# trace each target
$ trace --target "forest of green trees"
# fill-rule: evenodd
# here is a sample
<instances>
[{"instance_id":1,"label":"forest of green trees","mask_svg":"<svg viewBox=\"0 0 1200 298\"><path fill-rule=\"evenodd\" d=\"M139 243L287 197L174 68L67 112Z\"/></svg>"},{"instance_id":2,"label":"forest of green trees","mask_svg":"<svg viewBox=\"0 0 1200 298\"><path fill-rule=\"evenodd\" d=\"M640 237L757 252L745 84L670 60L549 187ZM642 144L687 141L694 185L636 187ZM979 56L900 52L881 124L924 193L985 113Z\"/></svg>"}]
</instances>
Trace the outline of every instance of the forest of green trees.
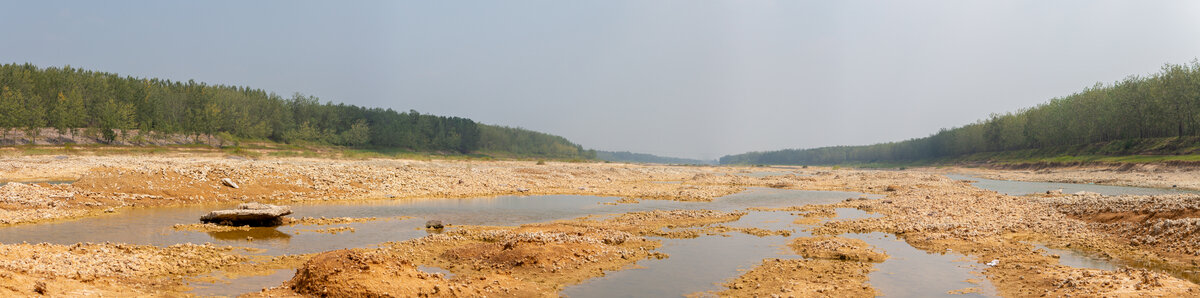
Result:
<instances>
[{"instance_id":1,"label":"forest of green trees","mask_svg":"<svg viewBox=\"0 0 1200 298\"><path fill-rule=\"evenodd\" d=\"M1188 64L1163 66L1160 72L1146 76L1132 76L1111 84L1097 84L1080 92L1013 113L997 114L975 123L952 129L944 129L931 136L904 141L862 146L845 146L746 153L721 157L721 164L831 164L917 161L962 156L975 153L1058 147L1114 141L1155 138L1200 136L1200 62L1194 60Z\"/></svg>"},{"instance_id":2,"label":"forest of green trees","mask_svg":"<svg viewBox=\"0 0 1200 298\"><path fill-rule=\"evenodd\" d=\"M641 163L673 164L690 165L708 165L715 164L717 160L703 160L671 157L659 156L651 154L639 153L634 153L626 151L615 152L611 151L596 151L596 159L614 162Z\"/></svg>"},{"instance_id":3,"label":"forest of green trees","mask_svg":"<svg viewBox=\"0 0 1200 298\"><path fill-rule=\"evenodd\" d=\"M110 141L118 131L136 130L175 134L225 135L248 140L267 140L279 142L337 145L359 148L377 148L466 153L489 152L517 156L563 158L592 158L595 154L558 136L521 129L479 124L467 118L424 115L415 111L397 112L390 109L371 108L328 102L322 104L318 98L297 94L287 98L258 89L200 83L128 77L68 67L40 68L30 64L0 64L0 130L20 129L33 132L48 126L65 133L82 130L99 131Z\"/></svg>"}]
</instances>

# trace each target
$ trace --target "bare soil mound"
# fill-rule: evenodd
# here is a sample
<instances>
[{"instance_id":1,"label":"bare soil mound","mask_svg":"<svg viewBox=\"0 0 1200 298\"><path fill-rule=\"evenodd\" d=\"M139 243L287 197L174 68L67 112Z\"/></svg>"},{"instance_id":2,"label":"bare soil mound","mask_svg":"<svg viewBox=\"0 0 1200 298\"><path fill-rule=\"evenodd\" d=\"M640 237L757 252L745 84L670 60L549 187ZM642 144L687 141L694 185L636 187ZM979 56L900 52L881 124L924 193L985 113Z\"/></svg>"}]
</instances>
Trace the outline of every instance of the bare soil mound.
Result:
<instances>
[{"instance_id":1,"label":"bare soil mound","mask_svg":"<svg viewBox=\"0 0 1200 298\"><path fill-rule=\"evenodd\" d=\"M264 296L296 294L308 296L335 297L530 297L546 296L547 291L534 284L524 282L502 275L474 278L447 278L441 274L424 272L411 262L379 251L342 249L319 254L308 261L298 270L296 275L282 287L263 291Z\"/></svg>"}]
</instances>

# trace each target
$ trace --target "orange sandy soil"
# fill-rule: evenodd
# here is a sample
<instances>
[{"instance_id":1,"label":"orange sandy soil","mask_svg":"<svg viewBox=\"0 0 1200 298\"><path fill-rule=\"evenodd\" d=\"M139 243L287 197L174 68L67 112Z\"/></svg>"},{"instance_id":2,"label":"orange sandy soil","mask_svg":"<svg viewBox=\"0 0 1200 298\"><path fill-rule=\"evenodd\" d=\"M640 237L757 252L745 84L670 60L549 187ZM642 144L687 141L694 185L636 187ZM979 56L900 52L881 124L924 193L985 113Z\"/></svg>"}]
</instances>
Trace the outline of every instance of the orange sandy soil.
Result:
<instances>
[{"instance_id":1,"label":"orange sandy soil","mask_svg":"<svg viewBox=\"0 0 1200 298\"><path fill-rule=\"evenodd\" d=\"M295 277L281 286L245 296L282 297L303 296L362 297L487 296L510 297L555 296L563 287L629 267L640 259L666 257L654 250L662 244L642 236L661 235L664 230L694 227L737 220L744 214L699 210L677 210L628 213L604 218L585 218L516 227L459 227L443 233L402 242L387 243L378 249L339 250L320 254L312 258L299 269ZM451 277L419 271L418 265L433 266L448 270L455 275Z\"/></svg>"}]
</instances>

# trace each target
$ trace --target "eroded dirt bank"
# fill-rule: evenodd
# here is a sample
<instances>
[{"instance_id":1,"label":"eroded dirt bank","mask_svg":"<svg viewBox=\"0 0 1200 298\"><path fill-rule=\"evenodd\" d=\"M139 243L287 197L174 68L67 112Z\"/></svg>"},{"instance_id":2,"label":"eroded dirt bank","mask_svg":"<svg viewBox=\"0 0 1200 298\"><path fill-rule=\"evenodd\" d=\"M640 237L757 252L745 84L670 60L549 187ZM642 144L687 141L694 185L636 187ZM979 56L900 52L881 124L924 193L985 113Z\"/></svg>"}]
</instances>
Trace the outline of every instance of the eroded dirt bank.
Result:
<instances>
[{"instance_id":1,"label":"eroded dirt bank","mask_svg":"<svg viewBox=\"0 0 1200 298\"><path fill-rule=\"evenodd\" d=\"M31 224L140 207L253 201L276 202L419 198L453 198L521 194L583 194L630 198L625 204L647 199L706 201L753 187L863 192L886 195L881 199L850 199L842 203L781 208L796 215L796 225L812 225L813 237L792 238L793 254L768 259L739 277L732 277L719 295L872 296L880 293L869 285L868 273L887 255L839 234L870 232L890 233L927 252L957 251L980 264L993 263L982 273L1003 296L1196 296L1200 290L1194 283L1161 272L1142 269L1101 270L1069 267L1036 249L1031 243L1091 251L1116 259L1196 270L1197 251L1194 197L1119 197L1052 195L1018 197L989 192L935 173L784 168L681 167L616 164L455 161L284 159L247 160L212 156L75 156L69 157L6 157L0 165L0 180L79 180L71 184L13 183L0 187L0 223ZM657 241L645 237L685 237L736 232L775 237L793 237L788 233L743 227L731 228L719 225L739 218L743 212L693 211L637 212L508 227L454 226L443 233L405 241L383 243L379 248L340 250L279 260L256 259L235 248L201 245L161 247L114 244L53 245L0 243L0 290L13 295L51 294L172 295L185 289L182 279L219 271L251 270L263 262L287 263L300 268L290 282L254 295L312 296L413 295L452 296L555 296L563 287L628 267L640 260L663 257ZM836 208L855 208L883 215L872 219L832 220ZM732 174L765 170L802 174L753 177ZM445 268L452 276L421 271L419 265ZM238 189L221 184L221 178L234 179Z\"/></svg>"}]
</instances>

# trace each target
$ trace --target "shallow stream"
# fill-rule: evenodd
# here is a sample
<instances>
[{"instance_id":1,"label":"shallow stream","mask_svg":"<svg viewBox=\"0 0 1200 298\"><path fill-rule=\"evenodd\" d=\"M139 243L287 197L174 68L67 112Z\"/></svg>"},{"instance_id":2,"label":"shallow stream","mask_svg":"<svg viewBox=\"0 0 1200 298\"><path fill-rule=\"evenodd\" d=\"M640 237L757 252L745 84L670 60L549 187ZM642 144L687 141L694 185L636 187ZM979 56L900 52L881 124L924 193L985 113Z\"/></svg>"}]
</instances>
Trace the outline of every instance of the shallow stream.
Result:
<instances>
[{"instance_id":1,"label":"shallow stream","mask_svg":"<svg viewBox=\"0 0 1200 298\"><path fill-rule=\"evenodd\" d=\"M647 200L631 204L612 204L620 198L570 195L526 196L466 199L401 200L344 204L293 204L294 217L378 217L382 220L357 223L320 226L300 225L229 232L178 231L171 227L176 224L196 223L199 216L211 210L227 208L232 206L210 206L128 209L113 214L68 221L0 228L0 243L41 242L72 244L79 242L115 242L164 246L182 243L208 243L262 249L261 255L305 254L345 248L370 247L379 243L417 238L429 234L422 227L426 219L438 219L452 225L501 225L508 226L601 214L680 209L744 210L750 207L778 207L834 203L848 198L877 196L846 192L809 191L754 188L744 192L720 198L710 202L687 202ZM661 249L670 258L645 260L636 263L637 268L613 272L566 288L562 294L574 297L677 297L685 294L721 290L720 284L752 268L766 258L800 258L784 246L794 237L807 235L803 226L791 224L796 216L788 212L768 212L752 211L741 219L724 225L794 231L791 237L773 236L760 237L733 232L727 235L707 236L691 239L660 239L664 245ZM948 291L971 287L991 288L964 282L968 279L984 279L971 273L968 265L952 255L928 254L881 234L845 235L861 239L887 252L892 258L877 265L878 271L871 273L871 284L888 296L942 296ZM221 280L215 283L193 282L194 295L236 295L278 285L292 277L293 269L282 269L266 275ZM865 212L852 209L840 209L837 221L868 216ZM310 231L330 227L351 227L356 230L332 234ZM421 268L431 272L439 272L439 268ZM398 216L412 217L408 219L387 219Z\"/></svg>"},{"instance_id":2,"label":"shallow stream","mask_svg":"<svg viewBox=\"0 0 1200 298\"><path fill-rule=\"evenodd\" d=\"M1062 189L1063 193L1070 194L1082 191L1098 193L1102 195L1154 195L1188 193L1200 193L1199 191L1172 189L1118 186L1089 184L1042 182L1034 182L986 179L968 175L954 174L947 174L946 177L956 180L964 180L977 181L972 183L976 187L1010 195L1022 195L1042 193L1052 190Z\"/></svg>"}]
</instances>

